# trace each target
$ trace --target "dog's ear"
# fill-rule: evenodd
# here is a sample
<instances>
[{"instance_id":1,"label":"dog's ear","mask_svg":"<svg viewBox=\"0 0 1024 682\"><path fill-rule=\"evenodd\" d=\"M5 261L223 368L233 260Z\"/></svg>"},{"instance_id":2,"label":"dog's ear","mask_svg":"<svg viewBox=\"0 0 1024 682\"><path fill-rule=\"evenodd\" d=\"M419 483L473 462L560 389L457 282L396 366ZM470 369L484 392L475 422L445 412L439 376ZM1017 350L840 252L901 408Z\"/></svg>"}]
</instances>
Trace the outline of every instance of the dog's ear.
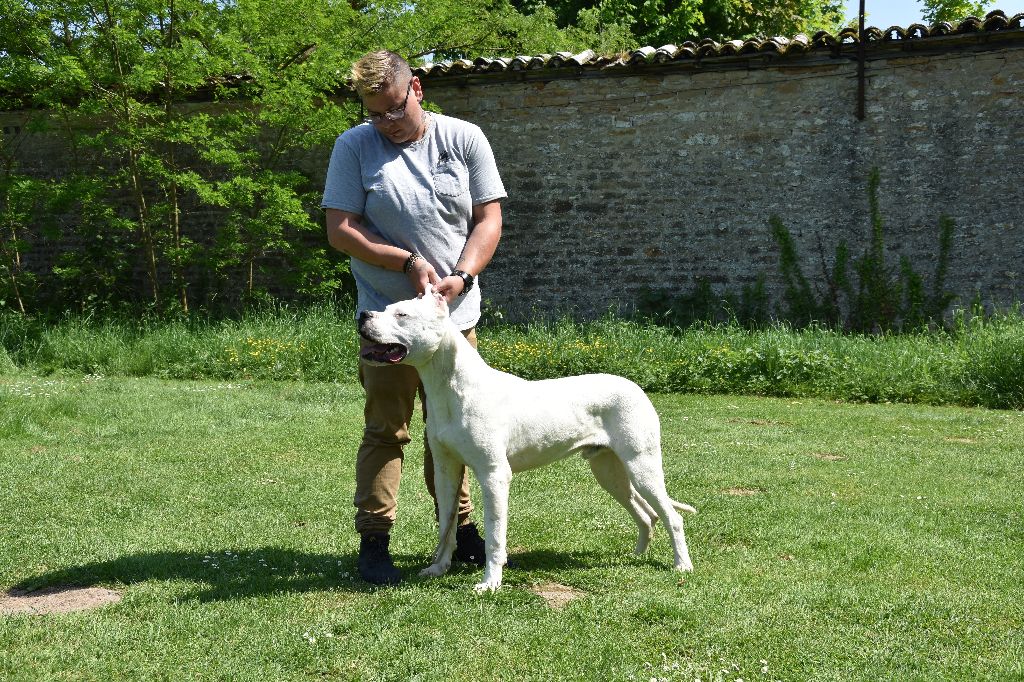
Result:
<instances>
[{"instance_id":1,"label":"dog's ear","mask_svg":"<svg viewBox=\"0 0 1024 682\"><path fill-rule=\"evenodd\" d=\"M438 309L440 315L447 316L448 312L448 308L447 301L446 297L442 294L437 292L433 292L433 296L435 300L437 309Z\"/></svg>"}]
</instances>

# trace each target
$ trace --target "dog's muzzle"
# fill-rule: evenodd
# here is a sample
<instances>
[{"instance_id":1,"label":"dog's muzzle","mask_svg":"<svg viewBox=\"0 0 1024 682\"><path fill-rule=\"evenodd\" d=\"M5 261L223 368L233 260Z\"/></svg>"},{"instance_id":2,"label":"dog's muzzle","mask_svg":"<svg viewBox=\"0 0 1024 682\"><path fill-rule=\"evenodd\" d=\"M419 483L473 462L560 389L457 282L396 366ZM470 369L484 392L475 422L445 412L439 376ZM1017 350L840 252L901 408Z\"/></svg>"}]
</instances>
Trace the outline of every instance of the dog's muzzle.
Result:
<instances>
[{"instance_id":1,"label":"dog's muzzle","mask_svg":"<svg viewBox=\"0 0 1024 682\"><path fill-rule=\"evenodd\" d=\"M362 349L360 353L361 358L372 363L387 364L396 364L404 360L408 353L408 349L403 344L395 344L377 343L368 331L367 326L372 317L371 313L364 311L360 314L358 321L359 336L373 344Z\"/></svg>"}]
</instances>

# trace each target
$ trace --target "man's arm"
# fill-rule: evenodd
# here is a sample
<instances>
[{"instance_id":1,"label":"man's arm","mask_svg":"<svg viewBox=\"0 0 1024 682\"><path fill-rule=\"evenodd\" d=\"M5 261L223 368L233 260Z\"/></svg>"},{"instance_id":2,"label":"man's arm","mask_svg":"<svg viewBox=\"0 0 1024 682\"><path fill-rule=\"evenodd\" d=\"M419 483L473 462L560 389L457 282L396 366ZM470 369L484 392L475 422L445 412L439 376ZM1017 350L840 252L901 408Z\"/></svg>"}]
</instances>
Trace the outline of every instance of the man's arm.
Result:
<instances>
[{"instance_id":1,"label":"man's arm","mask_svg":"<svg viewBox=\"0 0 1024 682\"><path fill-rule=\"evenodd\" d=\"M502 233L502 216L500 202L497 200L473 206L473 217L474 225L470 233L465 247L455 269L464 271L475 278L485 269L494 255ZM436 288L450 302L463 292L464 283L461 277L449 275L443 279Z\"/></svg>"},{"instance_id":2,"label":"man's arm","mask_svg":"<svg viewBox=\"0 0 1024 682\"><path fill-rule=\"evenodd\" d=\"M334 248L352 257L385 269L402 272L411 254L408 250L390 244L367 230L361 223L362 216L349 212L327 208L326 213L327 242ZM423 293L427 283L436 285L440 279L433 267L423 258L415 260L407 274L418 293Z\"/></svg>"}]
</instances>

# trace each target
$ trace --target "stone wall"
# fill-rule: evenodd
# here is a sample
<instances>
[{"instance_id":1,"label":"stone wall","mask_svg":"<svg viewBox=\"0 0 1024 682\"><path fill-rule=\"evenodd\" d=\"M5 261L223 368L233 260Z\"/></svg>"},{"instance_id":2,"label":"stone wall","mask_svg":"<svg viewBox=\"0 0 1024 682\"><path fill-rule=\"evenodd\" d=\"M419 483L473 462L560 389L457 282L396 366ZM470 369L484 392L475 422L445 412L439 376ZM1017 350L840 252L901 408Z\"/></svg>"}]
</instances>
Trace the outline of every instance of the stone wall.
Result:
<instances>
[{"instance_id":1,"label":"stone wall","mask_svg":"<svg viewBox=\"0 0 1024 682\"><path fill-rule=\"evenodd\" d=\"M940 215L950 215L957 227L947 286L967 306L976 296L996 307L1024 300L1024 34L1021 14L1010 21L997 17L956 32L941 27L891 40L876 31L866 50L866 118L857 119L857 45L842 37L748 44L666 46L610 61L589 54L546 56L524 61L490 60L420 70L428 98L448 113L480 124L491 142L510 197L504 204L505 228L500 250L482 279L485 299L512 318L569 311L583 318L635 307L646 290L683 296L707 281L720 296L735 295L763 277L773 306L781 302L782 283L768 218L777 214L796 238L805 272L820 289L838 242L847 241L856 256L869 239L867 184L872 167L881 171L880 206L885 219L891 263L904 254L926 278L934 267ZM59 175L67 152L55 139L23 131L25 113L0 112L5 142L19 141L22 171L41 176ZM330 149L316 149L294 162L321 185ZM31 251L32 267L47 268L59 244Z\"/></svg>"},{"instance_id":2,"label":"stone wall","mask_svg":"<svg viewBox=\"0 0 1024 682\"><path fill-rule=\"evenodd\" d=\"M571 310L585 317L633 307L645 287L671 295L690 293L704 279L720 294L736 293L764 274L771 299L778 304L781 292L778 251L769 229L769 216L779 215L800 246L805 273L823 288L821 253L830 264L839 240L846 240L856 256L870 237L867 183L873 166L882 174L879 198L893 264L904 254L928 280L934 269L940 215L953 216L957 227L947 287L966 306L977 293L987 303L1004 306L1024 297L1024 35L1015 42L947 41L926 51L873 47L866 66L866 118L857 119L857 64L848 50L816 51L793 59L737 58L596 70L579 68L424 77L427 97L449 114L477 122L490 138L508 191L503 242L484 279L484 297L516 318L531 311Z\"/></svg>"}]
</instances>

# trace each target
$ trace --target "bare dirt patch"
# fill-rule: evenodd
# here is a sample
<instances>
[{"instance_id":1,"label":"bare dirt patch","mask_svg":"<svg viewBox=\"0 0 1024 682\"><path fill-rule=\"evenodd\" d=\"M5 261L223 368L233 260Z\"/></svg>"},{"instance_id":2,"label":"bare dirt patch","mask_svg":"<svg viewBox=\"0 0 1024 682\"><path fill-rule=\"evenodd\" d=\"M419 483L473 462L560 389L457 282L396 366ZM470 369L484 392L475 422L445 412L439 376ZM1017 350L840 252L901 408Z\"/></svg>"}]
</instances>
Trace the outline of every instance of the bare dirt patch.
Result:
<instances>
[{"instance_id":1,"label":"bare dirt patch","mask_svg":"<svg viewBox=\"0 0 1024 682\"><path fill-rule=\"evenodd\" d=\"M103 588L89 587L56 586L30 592L12 590L0 596L0 615L42 615L58 613L67 613L93 609L120 601L121 593Z\"/></svg>"},{"instance_id":2,"label":"bare dirt patch","mask_svg":"<svg viewBox=\"0 0 1024 682\"><path fill-rule=\"evenodd\" d=\"M845 460L847 458L845 456L832 453L812 453L812 456L820 460L832 462L841 461Z\"/></svg>"},{"instance_id":3,"label":"bare dirt patch","mask_svg":"<svg viewBox=\"0 0 1024 682\"><path fill-rule=\"evenodd\" d=\"M549 582L536 585L530 588L530 591L543 599L548 606L553 609L562 609L572 600L583 596L583 593L571 587L553 582Z\"/></svg>"}]
</instances>

